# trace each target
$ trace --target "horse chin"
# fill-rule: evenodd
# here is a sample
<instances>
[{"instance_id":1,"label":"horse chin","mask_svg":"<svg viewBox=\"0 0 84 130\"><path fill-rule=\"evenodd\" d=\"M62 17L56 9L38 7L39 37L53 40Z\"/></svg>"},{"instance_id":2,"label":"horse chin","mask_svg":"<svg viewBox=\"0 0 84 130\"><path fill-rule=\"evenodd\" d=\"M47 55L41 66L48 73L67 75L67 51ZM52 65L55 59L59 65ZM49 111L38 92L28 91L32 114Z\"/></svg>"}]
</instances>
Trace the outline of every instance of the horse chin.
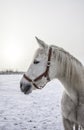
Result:
<instances>
[{"instance_id":1,"label":"horse chin","mask_svg":"<svg viewBox=\"0 0 84 130\"><path fill-rule=\"evenodd\" d=\"M24 91L24 94L28 94L32 93L32 89L31 89L27 91Z\"/></svg>"}]
</instances>

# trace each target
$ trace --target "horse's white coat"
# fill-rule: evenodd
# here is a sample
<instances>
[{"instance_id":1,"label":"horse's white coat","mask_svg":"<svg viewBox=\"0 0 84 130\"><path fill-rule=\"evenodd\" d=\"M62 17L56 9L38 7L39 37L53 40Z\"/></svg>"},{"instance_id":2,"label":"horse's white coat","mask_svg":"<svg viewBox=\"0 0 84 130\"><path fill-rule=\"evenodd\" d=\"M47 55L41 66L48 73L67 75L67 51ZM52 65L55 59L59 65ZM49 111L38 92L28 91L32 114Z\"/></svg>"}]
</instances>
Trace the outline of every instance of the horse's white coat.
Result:
<instances>
[{"instance_id":1,"label":"horse's white coat","mask_svg":"<svg viewBox=\"0 0 84 130\"><path fill-rule=\"evenodd\" d=\"M71 130L73 129L73 125L71 124L76 124L76 123L81 126L84 127L84 68L82 64L75 58L63 49L59 47L55 46L51 46L52 48L51 65L50 63L49 75L51 80L57 77L64 86L65 90L63 94L61 106L62 106L62 112L64 123L65 130ZM37 38L36 38L38 43L39 43L41 47L38 49L34 58L35 59L39 61L40 63L35 65L34 63L31 64L29 70L28 68L28 72L26 73L31 79L35 79L38 76L45 71L47 65L48 55L49 48L47 44L46 44L42 41ZM42 79L37 81L36 83L38 86L42 86L46 84L47 82L47 80L43 77ZM24 82L24 76L21 81L22 82ZM28 83L28 82L29 81L25 82Z\"/></svg>"}]
</instances>

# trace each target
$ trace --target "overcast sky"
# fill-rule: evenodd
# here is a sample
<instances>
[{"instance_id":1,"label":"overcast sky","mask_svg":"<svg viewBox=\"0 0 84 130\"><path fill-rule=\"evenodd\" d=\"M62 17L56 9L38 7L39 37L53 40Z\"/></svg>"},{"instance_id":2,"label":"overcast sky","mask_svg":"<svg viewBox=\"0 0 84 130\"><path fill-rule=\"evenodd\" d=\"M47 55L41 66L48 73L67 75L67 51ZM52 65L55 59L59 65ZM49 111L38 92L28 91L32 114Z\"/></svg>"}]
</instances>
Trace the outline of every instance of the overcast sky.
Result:
<instances>
[{"instance_id":1,"label":"overcast sky","mask_svg":"<svg viewBox=\"0 0 84 130\"><path fill-rule=\"evenodd\" d=\"M84 61L84 0L0 0L0 70L9 69L20 70L25 71L29 68L28 67L31 62L33 55L38 46L37 47L36 41L34 37L37 36L44 41L49 44L52 44L63 47L64 49L68 51L76 57L82 62Z\"/></svg>"}]
</instances>

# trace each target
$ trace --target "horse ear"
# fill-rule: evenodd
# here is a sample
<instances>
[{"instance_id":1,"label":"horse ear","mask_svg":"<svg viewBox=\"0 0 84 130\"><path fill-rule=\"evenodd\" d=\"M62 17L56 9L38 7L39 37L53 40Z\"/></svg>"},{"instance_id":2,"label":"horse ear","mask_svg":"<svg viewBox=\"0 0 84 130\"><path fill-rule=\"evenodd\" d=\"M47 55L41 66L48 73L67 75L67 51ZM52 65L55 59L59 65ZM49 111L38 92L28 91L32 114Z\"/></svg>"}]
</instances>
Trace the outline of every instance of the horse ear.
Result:
<instances>
[{"instance_id":1,"label":"horse ear","mask_svg":"<svg viewBox=\"0 0 84 130\"><path fill-rule=\"evenodd\" d=\"M40 46L40 47L44 48L44 49L48 47L48 46L45 42L41 40L36 37L35 37L37 41Z\"/></svg>"}]
</instances>

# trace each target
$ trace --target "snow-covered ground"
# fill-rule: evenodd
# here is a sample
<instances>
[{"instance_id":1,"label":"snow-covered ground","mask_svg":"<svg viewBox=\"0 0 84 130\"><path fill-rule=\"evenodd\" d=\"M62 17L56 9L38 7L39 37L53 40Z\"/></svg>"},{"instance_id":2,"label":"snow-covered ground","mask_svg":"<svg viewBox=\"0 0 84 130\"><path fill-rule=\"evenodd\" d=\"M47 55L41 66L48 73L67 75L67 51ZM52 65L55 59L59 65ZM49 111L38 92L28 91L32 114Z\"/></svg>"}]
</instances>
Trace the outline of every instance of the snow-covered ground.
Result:
<instances>
[{"instance_id":1,"label":"snow-covered ground","mask_svg":"<svg viewBox=\"0 0 84 130\"><path fill-rule=\"evenodd\" d=\"M61 116L61 109L60 105L62 94L63 88L60 83L56 80L53 81L47 84L45 88L41 90L36 90L32 92L32 93L28 95L24 95L20 90L19 83L22 76L23 75L0 75L0 130L63 130L63 128Z\"/></svg>"}]
</instances>

